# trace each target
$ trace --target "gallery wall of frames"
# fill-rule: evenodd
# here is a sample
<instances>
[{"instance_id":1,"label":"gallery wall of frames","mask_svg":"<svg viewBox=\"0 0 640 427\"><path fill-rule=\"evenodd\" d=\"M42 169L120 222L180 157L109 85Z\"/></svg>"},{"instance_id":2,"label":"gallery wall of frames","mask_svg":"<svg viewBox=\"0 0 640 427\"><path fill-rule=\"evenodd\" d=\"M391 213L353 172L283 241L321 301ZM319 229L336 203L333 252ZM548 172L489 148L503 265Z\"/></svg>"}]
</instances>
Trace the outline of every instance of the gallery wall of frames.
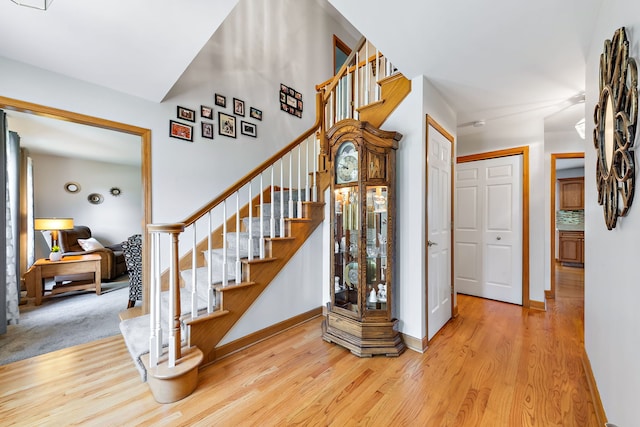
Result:
<instances>
[{"instance_id":1,"label":"gallery wall of frames","mask_svg":"<svg viewBox=\"0 0 640 427\"><path fill-rule=\"evenodd\" d=\"M213 93L211 105L200 105L199 109L192 106L176 106L176 117L169 120L169 136L180 140L192 142L198 135L201 141L214 140L216 133L219 137L230 138L236 138L240 135L254 138L258 138L258 123L263 120L263 111L255 106L247 106L243 100L234 97L230 98L223 94ZM278 98L282 111L302 119L303 102L301 93L286 85L280 84Z\"/></svg>"}]
</instances>

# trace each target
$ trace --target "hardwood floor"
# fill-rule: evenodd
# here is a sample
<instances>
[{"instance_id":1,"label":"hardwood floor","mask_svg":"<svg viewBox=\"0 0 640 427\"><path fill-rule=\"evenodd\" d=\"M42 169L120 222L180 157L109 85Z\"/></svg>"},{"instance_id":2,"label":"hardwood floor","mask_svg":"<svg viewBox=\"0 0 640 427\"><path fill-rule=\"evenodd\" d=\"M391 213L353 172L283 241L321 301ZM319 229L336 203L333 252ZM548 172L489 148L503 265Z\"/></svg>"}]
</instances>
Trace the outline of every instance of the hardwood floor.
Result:
<instances>
[{"instance_id":1,"label":"hardwood floor","mask_svg":"<svg viewBox=\"0 0 640 427\"><path fill-rule=\"evenodd\" d=\"M361 360L338 346L324 342L321 338L320 318L315 319L202 369L197 390L183 401L162 405L155 402L146 384L141 382L120 336L5 365L0 367L0 425L111 425L232 426L259 425L486 426L597 426L596 417L581 362L583 339L582 270L560 268L557 299L549 301L546 312L525 310L518 306L459 295L459 317L448 323L434 339L424 355L409 350L397 358L377 357Z\"/></svg>"}]
</instances>

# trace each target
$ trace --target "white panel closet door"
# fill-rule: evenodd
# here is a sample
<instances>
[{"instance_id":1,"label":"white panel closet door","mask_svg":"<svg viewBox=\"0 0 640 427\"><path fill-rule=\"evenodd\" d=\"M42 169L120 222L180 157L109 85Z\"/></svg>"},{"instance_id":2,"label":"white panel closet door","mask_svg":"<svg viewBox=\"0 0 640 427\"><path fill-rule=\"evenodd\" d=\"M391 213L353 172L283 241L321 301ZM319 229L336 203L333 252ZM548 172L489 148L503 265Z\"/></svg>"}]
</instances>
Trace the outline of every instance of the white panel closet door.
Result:
<instances>
[{"instance_id":1,"label":"white panel closet door","mask_svg":"<svg viewBox=\"0 0 640 427\"><path fill-rule=\"evenodd\" d=\"M427 244L428 264L427 304L428 314L428 339L432 338L452 316L451 261L451 143L439 132L432 126L429 130L429 139L427 163L428 169L428 240Z\"/></svg>"},{"instance_id":2,"label":"white panel closet door","mask_svg":"<svg viewBox=\"0 0 640 427\"><path fill-rule=\"evenodd\" d=\"M522 305L522 187L521 182L522 156L518 155L458 164L456 170L456 188L455 275L456 292Z\"/></svg>"}]
</instances>

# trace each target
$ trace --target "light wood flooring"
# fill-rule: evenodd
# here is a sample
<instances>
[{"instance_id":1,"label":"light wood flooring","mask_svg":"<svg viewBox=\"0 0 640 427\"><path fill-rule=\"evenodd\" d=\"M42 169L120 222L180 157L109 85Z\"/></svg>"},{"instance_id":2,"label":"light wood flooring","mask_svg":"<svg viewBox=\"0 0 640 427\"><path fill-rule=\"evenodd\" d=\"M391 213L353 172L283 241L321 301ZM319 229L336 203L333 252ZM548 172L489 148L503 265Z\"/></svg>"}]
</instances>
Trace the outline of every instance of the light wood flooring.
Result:
<instances>
[{"instance_id":1,"label":"light wood flooring","mask_svg":"<svg viewBox=\"0 0 640 427\"><path fill-rule=\"evenodd\" d=\"M197 390L184 400L171 404L157 404L140 378L119 336L6 365L0 367L0 425L84 425L107 426L142 425L164 426L287 426L291 425L454 426L596 426L596 419L581 361L583 338L583 270L560 268L557 299L549 302L546 312L532 311L513 305L459 295L459 317L448 323L434 339L424 354L408 351L397 358L377 357L361 360L338 346L321 340L321 319L315 319L202 369Z\"/></svg>"}]
</instances>

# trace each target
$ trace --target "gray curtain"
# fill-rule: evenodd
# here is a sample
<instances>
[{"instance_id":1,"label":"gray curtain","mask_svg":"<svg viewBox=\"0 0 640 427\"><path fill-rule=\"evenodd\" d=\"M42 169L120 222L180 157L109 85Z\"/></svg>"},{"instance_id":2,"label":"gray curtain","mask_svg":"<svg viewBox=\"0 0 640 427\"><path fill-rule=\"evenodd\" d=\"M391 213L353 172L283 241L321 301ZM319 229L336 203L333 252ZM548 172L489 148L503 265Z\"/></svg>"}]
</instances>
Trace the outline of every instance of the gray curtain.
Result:
<instances>
[{"instance_id":1,"label":"gray curtain","mask_svg":"<svg viewBox=\"0 0 640 427\"><path fill-rule=\"evenodd\" d=\"M1 155L2 173L4 182L2 186L3 197L6 203L5 214L0 222L0 227L5 230L3 234L4 244L0 250L0 257L5 261L6 269L3 278L5 283L1 286L0 299L6 301L0 312L0 333L6 333L6 324L16 324L19 319L19 272L19 267L17 261L17 256L19 249L18 216L19 212L19 158L20 154L18 134L8 132L6 124L6 114L0 109L0 141L2 145Z\"/></svg>"}]
</instances>

